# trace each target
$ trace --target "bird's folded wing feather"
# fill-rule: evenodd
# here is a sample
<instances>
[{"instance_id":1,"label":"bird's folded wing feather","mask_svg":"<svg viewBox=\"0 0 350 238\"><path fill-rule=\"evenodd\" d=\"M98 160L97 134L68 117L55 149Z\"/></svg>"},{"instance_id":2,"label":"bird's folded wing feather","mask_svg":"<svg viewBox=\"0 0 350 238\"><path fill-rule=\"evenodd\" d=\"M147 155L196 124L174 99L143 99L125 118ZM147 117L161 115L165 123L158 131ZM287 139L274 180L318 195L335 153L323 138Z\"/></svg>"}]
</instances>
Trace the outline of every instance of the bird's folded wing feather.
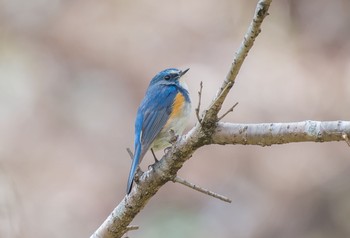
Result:
<instances>
[{"instance_id":1,"label":"bird's folded wing feather","mask_svg":"<svg viewBox=\"0 0 350 238\"><path fill-rule=\"evenodd\" d=\"M156 137L165 125L167 122L171 113L174 99L177 94L177 87L157 85L159 86L153 88L149 88L147 95L141 105L138 113L142 114L143 121L138 125L142 127L141 132L141 144L142 146L141 159L149 148Z\"/></svg>"}]
</instances>

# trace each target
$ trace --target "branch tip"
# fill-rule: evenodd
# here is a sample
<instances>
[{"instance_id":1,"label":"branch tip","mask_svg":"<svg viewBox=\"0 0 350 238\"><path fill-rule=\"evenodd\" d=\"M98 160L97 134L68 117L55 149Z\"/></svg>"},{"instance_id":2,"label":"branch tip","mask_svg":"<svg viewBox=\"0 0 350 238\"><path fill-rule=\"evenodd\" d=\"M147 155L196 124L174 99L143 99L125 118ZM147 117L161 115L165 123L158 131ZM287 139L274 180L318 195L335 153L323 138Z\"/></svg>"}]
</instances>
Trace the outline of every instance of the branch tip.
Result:
<instances>
[{"instance_id":1,"label":"branch tip","mask_svg":"<svg viewBox=\"0 0 350 238\"><path fill-rule=\"evenodd\" d=\"M139 229L139 226L135 226L131 225L132 226L127 226L126 230L128 231L137 230Z\"/></svg>"}]
</instances>

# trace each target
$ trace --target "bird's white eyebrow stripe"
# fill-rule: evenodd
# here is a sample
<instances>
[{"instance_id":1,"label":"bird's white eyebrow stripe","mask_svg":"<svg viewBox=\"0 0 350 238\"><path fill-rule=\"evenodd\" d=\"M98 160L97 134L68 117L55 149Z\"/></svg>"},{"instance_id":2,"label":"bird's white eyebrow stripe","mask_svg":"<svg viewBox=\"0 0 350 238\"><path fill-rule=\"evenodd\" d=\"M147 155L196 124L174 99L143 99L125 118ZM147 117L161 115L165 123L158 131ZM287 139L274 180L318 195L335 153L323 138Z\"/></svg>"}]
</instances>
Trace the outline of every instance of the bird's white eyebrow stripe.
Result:
<instances>
[{"instance_id":1,"label":"bird's white eyebrow stripe","mask_svg":"<svg viewBox=\"0 0 350 238\"><path fill-rule=\"evenodd\" d=\"M173 69L174 70L169 70L169 73L172 73L170 74L174 73L178 73L178 71Z\"/></svg>"}]
</instances>

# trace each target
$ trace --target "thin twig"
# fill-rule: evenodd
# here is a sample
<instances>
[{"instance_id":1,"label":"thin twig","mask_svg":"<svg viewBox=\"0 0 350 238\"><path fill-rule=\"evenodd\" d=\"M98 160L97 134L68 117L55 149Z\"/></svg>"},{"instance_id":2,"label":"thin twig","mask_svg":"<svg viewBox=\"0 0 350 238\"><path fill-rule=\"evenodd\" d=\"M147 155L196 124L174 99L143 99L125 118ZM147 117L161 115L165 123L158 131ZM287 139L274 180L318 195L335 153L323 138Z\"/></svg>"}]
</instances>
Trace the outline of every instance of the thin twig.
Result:
<instances>
[{"instance_id":1,"label":"thin twig","mask_svg":"<svg viewBox=\"0 0 350 238\"><path fill-rule=\"evenodd\" d=\"M204 188L198 186L189 182L184 179L181 178L177 176L173 180L174 183L179 183L193 189L202 193L208 195L226 202L231 203L232 201L232 200L222 195L216 193Z\"/></svg>"},{"instance_id":2,"label":"thin twig","mask_svg":"<svg viewBox=\"0 0 350 238\"><path fill-rule=\"evenodd\" d=\"M350 141L346 133L343 132L342 135L342 137L348 145L350 148Z\"/></svg>"},{"instance_id":3,"label":"thin twig","mask_svg":"<svg viewBox=\"0 0 350 238\"><path fill-rule=\"evenodd\" d=\"M126 149L131 159L132 161L133 159L133 154L131 150L129 149L131 148L128 148Z\"/></svg>"},{"instance_id":4,"label":"thin twig","mask_svg":"<svg viewBox=\"0 0 350 238\"><path fill-rule=\"evenodd\" d=\"M217 121L219 122L221 120L228 114L233 111L233 110L238 104L238 102L236 102L233 106L220 117L219 117Z\"/></svg>"},{"instance_id":5,"label":"thin twig","mask_svg":"<svg viewBox=\"0 0 350 238\"><path fill-rule=\"evenodd\" d=\"M202 119L201 119L199 114L200 110L201 103L201 99L203 84L202 80L200 83L200 88L198 92L198 95L199 99L197 108L195 110L197 119L200 124L202 123Z\"/></svg>"},{"instance_id":6,"label":"thin twig","mask_svg":"<svg viewBox=\"0 0 350 238\"><path fill-rule=\"evenodd\" d=\"M126 230L127 228L127 232L128 231L136 230L139 229L139 226L131 225L132 226L127 226Z\"/></svg>"}]
</instances>

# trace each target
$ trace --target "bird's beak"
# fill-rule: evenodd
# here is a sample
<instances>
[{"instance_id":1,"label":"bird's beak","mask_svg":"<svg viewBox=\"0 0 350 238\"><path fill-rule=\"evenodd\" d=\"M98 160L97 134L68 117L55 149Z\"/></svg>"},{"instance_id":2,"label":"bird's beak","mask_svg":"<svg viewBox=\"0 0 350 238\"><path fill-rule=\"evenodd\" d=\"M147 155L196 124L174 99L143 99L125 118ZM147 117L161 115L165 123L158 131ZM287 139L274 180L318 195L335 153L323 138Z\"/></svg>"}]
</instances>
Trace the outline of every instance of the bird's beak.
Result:
<instances>
[{"instance_id":1,"label":"bird's beak","mask_svg":"<svg viewBox=\"0 0 350 238\"><path fill-rule=\"evenodd\" d=\"M189 68L185 70L180 72L180 77L181 77L188 71L189 71L190 68Z\"/></svg>"}]
</instances>

